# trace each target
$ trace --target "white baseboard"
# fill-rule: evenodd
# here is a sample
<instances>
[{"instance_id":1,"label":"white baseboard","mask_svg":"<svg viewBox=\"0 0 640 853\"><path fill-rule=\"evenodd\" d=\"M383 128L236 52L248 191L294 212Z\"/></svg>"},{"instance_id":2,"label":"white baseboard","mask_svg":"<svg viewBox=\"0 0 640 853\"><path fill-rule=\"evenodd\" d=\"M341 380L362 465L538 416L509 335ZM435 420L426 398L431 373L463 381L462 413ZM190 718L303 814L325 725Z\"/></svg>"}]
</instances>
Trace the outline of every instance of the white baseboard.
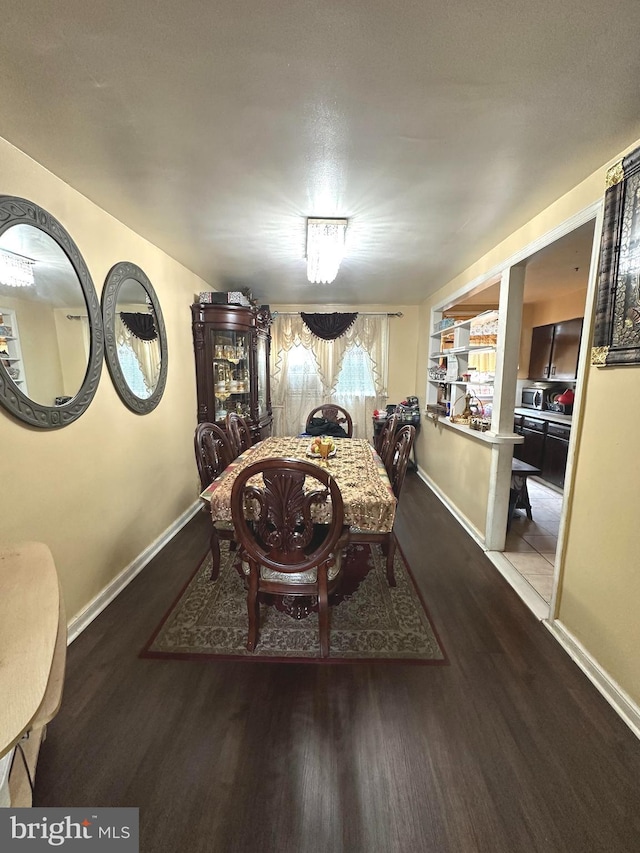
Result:
<instances>
[{"instance_id":1,"label":"white baseboard","mask_svg":"<svg viewBox=\"0 0 640 853\"><path fill-rule=\"evenodd\" d=\"M580 668L636 736L640 739L640 708L633 700L597 662L588 651L560 620L554 620L543 623L562 646L572 659Z\"/></svg>"},{"instance_id":2,"label":"white baseboard","mask_svg":"<svg viewBox=\"0 0 640 853\"><path fill-rule=\"evenodd\" d=\"M155 540L142 552L93 599L85 609L71 620L68 625L68 645L72 642L109 604L135 577L178 532L183 526L201 510L201 501L197 501L180 516Z\"/></svg>"},{"instance_id":3,"label":"white baseboard","mask_svg":"<svg viewBox=\"0 0 640 853\"><path fill-rule=\"evenodd\" d=\"M546 620L549 616L549 605L507 559L503 552L493 551L486 551L486 555L502 575L517 593L526 605L539 620Z\"/></svg>"},{"instance_id":4,"label":"white baseboard","mask_svg":"<svg viewBox=\"0 0 640 853\"><path fill-rule=\"evenodd\" d=\"M467 517L462 514L457 506L451 502L445 493L440 490L440 489L424 470L418 466L417 471L418 475L447 508L458 522L462 525L465 530L484 551L486 551L485 539L481 532Z\"/></svg>"},{"instance_id":5,"label":"white baseboard","mask_svg":"<svg viewBox=\"0 0 640 853\"><path fill-rule=\"evenodd\" d=\"M439 488L429 476L418 467L418 475L442 502L467 532L481 548L507 581L516 591L524 602L539 620L547 619L549 615L549 606L517 571L501 552L487 550L485 540L482 534L459 510Z\"/></svg>"},{"instance_id":6,"label":"white baseboard","mask_svg":"<svg viewBox=\"0 0 640 853\"><path fill-rule=\"evenodd\" d=\"M449 510L469 534L483 549L487 556L520 596L524 602L566 651L636 736L640 739L640 708L631 698L601 667L585 648L559 620L549 620L549 606L518 573L501 552L487 551L482 535L459 511L457 507L443 494L427 474L418 467L418 475Z\"/></svg>"}]
</instances>

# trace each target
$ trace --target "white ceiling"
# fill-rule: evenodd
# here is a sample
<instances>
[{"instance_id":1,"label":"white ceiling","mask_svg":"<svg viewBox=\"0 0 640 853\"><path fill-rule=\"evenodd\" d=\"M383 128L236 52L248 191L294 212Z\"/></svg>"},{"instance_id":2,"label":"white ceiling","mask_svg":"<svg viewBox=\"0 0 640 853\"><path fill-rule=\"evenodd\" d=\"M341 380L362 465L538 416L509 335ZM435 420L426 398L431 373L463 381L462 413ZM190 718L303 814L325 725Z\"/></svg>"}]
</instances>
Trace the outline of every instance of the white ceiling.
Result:
<instances>
[{"instance_id":1,"label":"white ceiling","mask_svg":"<svg viewBox=\"0 0 640 853\"><path fill-rule=\"evenodd\" d=\"M585 3L577 0L448 0L327 0L323 2L258 0L3 0L0 33L0 135L215 286L231 289L250 287L260 302L415 304L640 136L638 101L640 2L633 0ZM307 284L303 258L305 216L348 216L348 255L334 284L320 288Z\"/></svg>"}]
</instances>

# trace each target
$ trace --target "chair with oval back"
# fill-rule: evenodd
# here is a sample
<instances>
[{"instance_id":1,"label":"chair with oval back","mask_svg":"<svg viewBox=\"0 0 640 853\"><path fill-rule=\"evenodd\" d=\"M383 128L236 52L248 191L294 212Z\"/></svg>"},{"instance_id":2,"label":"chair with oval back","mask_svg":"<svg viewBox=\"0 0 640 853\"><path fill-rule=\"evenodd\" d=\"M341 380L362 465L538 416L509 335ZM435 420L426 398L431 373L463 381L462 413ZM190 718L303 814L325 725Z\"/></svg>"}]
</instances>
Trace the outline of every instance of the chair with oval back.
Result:
<instances>
[{"instance_id":1,"label":"chair with oval back","mask_svg":"<svg viewBox=\"0 0 640 853\"><path fill-rule=\"evenodd\" d=\"M223 430L214 423L204 422L197 425L194 437L194 446L197 465L203 491L212 483L234 458L234 454L227 436ZM210 540L210 546L212 557L212 563L211 580L216 580L219 574L220 562L220 538L229 541L232 551L236 547L234 530L232 522L218 521L212 523L212 530ZM210 512L205 506L205 512Z\"/></svg>"},{"instance_id":2,"label":"chair with oval back","mask_svg":"<svg viewBox=\"0 0 640 853\"><path fill-rule=\"evenodd\" d=\"M394 439L396 431L396 427L398 422L398 415L394 413L388 416L378 436L376 446L376 450L388 471L390 459L392 449L394 445Z\"/></svg>"},{"instance_id":3,"label":"chair with oval back","mask_svg":"<svg viewBox=\"0 0 640 853\"><path fill-rule=\"evenodd\" d=\"M409 458L415 437L415 427L411 425L404 425L396 432L389 456L389 463L386 467L392 489L397 500L399 500L407 468ZM390 586L396 585L393 567L396 547L395 535L392 530L386 533L376 533L358 529L351 527L348 541L358 543L380 543L386 555L386 568L387 578Z\"/></svg>"},{"instance_id":4,"label":"chair with oval back","mask_svg":"<svg viewBox=\"0 0 640 853\"><path fill-rule=\"evenodd\" d=\"M329 655L329 596L340 582L342 570L342 552L349 529L344 524L344 509L342 496L336 482L327 470L309 462L291 459L267 458L258 461L241 470L234 482L231 498L231 511L243 559L243 569L248 582L247 606L249 623L247 649L254 651L260 634L258 593L293 596L316 596L318 601L320 648L322 658ZM255 485L248 482L261 474L262 484ZM330 511L330 519L323 518ZM246 511L253 505L254 512Z\"/></svg>"},{"instance_id":5,"label":"chair with oval back","mask_svg":"<svg viewBox=\"0 0 640 853\"><path fill-rule=\"evenodd\" d=\"M313 418L320 417L329 422L338 424L345 432L348 438L353 437L353 424L351 415L347 410L337 404L329 403L325 403L313 409L308 415L306 421L306 428L307 432Z\"/></svg>"},{"instance_id":6,"label":"chair with oval back","mask_svg":"<svg viewBox=\"0 0 640 853\"><path fill-rule=\"evenodd\" d=\"M250 429L246 420L241 416L234 412L228 412L226 416L225 423L226 430L235 458L252 446L252 438Z\"/></svg>"}]
</instances>

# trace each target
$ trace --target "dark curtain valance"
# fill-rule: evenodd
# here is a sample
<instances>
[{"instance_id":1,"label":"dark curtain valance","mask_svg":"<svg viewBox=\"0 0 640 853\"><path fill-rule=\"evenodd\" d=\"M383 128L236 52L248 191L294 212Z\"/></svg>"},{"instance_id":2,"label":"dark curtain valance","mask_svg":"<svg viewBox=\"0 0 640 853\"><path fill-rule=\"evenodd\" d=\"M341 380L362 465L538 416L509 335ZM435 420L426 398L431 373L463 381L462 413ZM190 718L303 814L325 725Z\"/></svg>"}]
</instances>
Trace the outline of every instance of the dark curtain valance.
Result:
<instances>
[{"instance_id":1,"label":"dark curtain valance","mask_svg":"<svg viewBox=\"0 0 640 853\"><path fill-rule=\"evenodd\" d=\"M357 318L357 313L317 313L311 314L301 312L301 318L310 331L318 337L324 340L334 340L340 337L350 328Z\"/></svg>"},{"instance_id":2,"label":"dark curtain valance","mask_svg":"<svg viewBox=\"0 0 640 853\"><path fill-rule=\"evenodd\" d=\"M126 328L136 337L141 340L149 342L157 339L157 332L155 326L153 314L133 313L120 312L120 316Z\"/></svg>"}]
</instances>

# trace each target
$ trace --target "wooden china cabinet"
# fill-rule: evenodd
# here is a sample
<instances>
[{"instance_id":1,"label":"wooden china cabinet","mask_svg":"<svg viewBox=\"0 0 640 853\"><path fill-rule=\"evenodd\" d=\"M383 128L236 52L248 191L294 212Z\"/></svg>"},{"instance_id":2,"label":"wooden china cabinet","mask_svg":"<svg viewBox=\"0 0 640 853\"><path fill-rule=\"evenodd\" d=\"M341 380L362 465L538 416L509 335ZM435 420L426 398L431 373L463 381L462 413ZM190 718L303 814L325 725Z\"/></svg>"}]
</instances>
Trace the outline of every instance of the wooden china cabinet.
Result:
<instances>
[{"instance_id":1,"label":"wooden china cabinet","mask_svg":"<svg viewBox=\"0 0 640 853\"><path fill-rule=\"evenodd\" d=\"M269 372L271 314L268 306L248 307L232 304L196 303L191 306L197 384L198 422L213 422L223 427L227 412L236 412L246 419L252 431L254 443L267 437L271 434L272 415Z\"/></svg>"}]
</instances>

